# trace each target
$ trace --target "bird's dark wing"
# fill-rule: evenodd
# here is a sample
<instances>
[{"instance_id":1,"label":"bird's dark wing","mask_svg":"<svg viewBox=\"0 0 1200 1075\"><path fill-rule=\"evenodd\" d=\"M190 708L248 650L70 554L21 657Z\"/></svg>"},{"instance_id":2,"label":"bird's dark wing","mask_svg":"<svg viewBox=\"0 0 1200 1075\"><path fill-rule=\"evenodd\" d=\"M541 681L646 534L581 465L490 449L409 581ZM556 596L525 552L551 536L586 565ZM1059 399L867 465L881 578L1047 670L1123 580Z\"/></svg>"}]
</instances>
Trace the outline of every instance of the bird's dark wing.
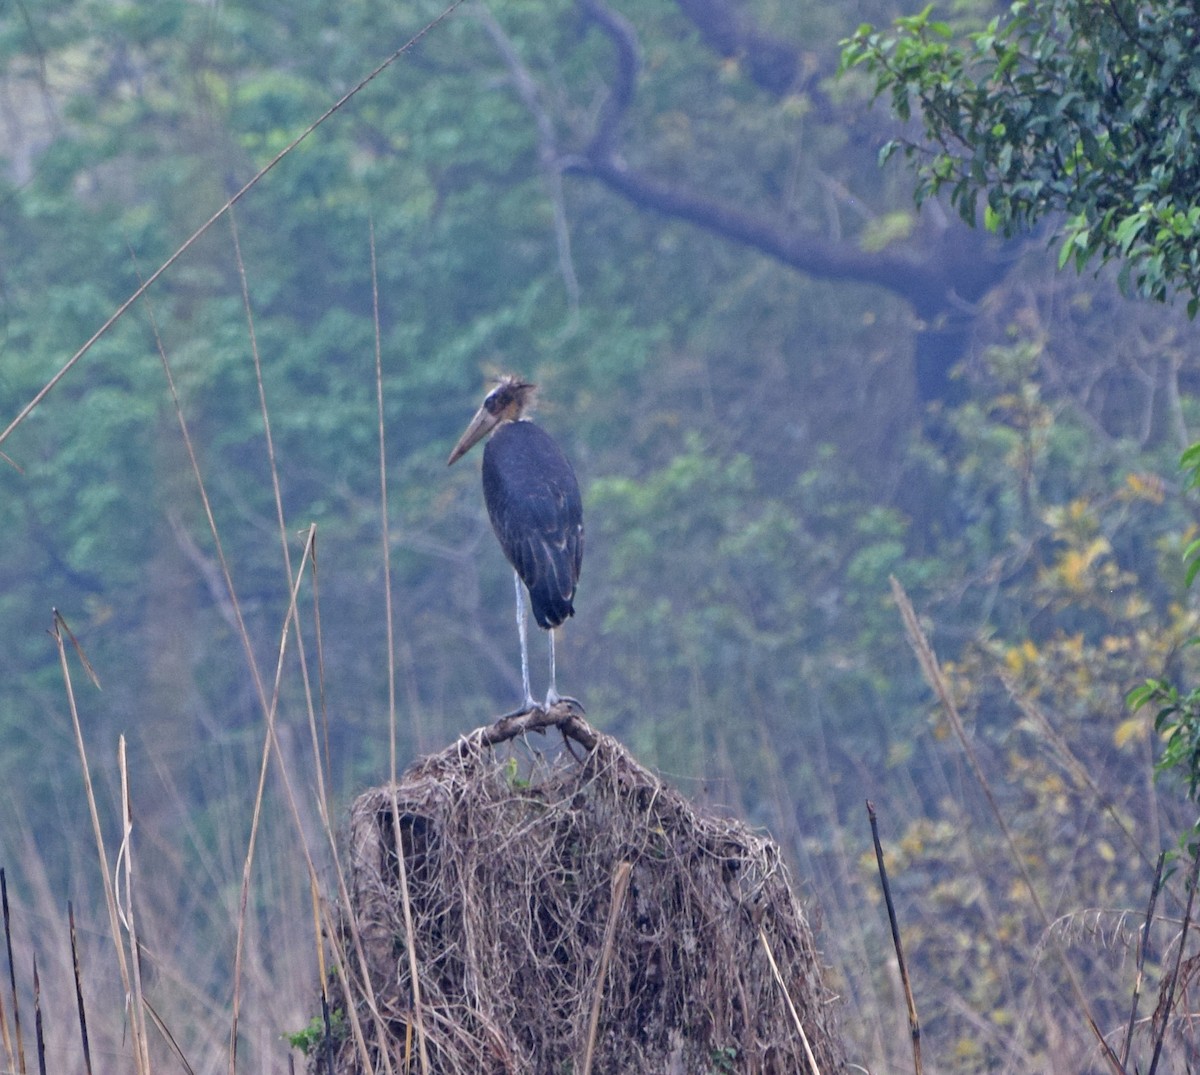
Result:
<instances>
[{"instance_id":1,"label":"bird's dark wing","mask_svg":"<svg viewBox=\"0 0 1200 1075\"><path fill-rule=\"evenodd\" d=\"M529 421L509 423L497 430L485 448L483 471L484 494L493 527L505 554L529 590L535 618L544 629L556 626L573 614L573 599L582 563L583 547L582 502L575 474L559 448L545 432Z\"/></svg>"}]
</instances>

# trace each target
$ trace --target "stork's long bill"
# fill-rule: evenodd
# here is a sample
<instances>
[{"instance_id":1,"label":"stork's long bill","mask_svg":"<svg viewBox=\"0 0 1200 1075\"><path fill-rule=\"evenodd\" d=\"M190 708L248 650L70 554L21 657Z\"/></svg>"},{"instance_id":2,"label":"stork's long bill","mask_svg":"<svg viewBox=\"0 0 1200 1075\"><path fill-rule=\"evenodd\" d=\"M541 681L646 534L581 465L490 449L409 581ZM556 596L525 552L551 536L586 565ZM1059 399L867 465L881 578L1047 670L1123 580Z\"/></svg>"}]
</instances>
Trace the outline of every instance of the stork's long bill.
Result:
<instances>
[{"instance_id":1,"label":"stork's long bill","mask_svg":"<svg viewBox=\"0 0 1200 1075\"><path fill-rule=\"evenodd\" d=\"M506 375L487 396L450 454L447 465L452 465L501 423L520 419L533 403L537 385Z\"/></svg>"}]
</instances>

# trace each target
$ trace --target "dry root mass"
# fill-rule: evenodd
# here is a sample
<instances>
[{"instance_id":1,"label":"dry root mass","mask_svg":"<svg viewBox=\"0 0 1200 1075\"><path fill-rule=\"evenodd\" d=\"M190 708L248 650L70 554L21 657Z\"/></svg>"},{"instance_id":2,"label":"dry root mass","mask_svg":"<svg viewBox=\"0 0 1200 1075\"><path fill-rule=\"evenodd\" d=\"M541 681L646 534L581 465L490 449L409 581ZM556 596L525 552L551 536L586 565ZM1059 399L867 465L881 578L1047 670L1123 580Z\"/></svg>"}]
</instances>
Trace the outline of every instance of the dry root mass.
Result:
<instances>
[{"instance_id":1,"label":"dry root mass","mask_svg":"<svg viewBox=\"0 0 1200 1075\"><path fill-rule=\"evenodd\" d=\"M428 1071L437 1075L553 1075L583 1072L597 1002L591 1070L596 1073L731 1073L796 1075L812 1071L805 1039L823 1075L843 1070L843 1054L811 927L793 893L777 845L737 821L704 813L634 760L623 746L574 717L557 722L575 750L544 756L560 735L531 736L517 724L484 728L413 765L396 785L370 790L354 803L351 820L350 908L342 907L337 948L352 996L329 974L329 1002L344 1017L335 1049L315 1051L312 1070L326 1072L330 1052L337 1075L386 1071L385 1050L395 1072L421 1072L417 1037L423 1034ZM420 1025L416 1023L397 834L402 842L420 1000ZM351 1033L351 1008L361 1030Z\"/></svg>"}]
</instances>

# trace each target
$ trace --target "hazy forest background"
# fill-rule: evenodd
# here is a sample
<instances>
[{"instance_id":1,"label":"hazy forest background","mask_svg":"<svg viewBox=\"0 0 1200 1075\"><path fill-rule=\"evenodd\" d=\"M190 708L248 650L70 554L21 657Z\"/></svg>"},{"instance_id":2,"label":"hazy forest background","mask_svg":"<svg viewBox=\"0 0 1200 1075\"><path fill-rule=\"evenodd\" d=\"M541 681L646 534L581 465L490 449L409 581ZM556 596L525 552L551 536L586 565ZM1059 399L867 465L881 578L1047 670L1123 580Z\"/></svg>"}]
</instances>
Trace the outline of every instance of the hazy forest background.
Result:
<instances>
[{"instance_id":1,"label":"hazy forest background","mask_svg":"<svg viewBox=\"0 0 1200 1075\"><path fill-rule=\"evenodd\" d=\"M1134 951L1157 857L1193 820L1181 781L1154 781L1153 713L1130 714L1123 695L1146 676L1189 674L1183 642L1198 630L1181 554L1198 529L1177 461L1200 431L1200 339L1181 308L1122 299L1112 273L1058 273L1044 234L1003 242L934 201L914 210L911 175L876 159L896 125L859 71L835 80L840 42L861 22L890 23L904 3L794 0L475 0L461 5L294 149L172 265L3 443L0 464L0 856L18 929L19 971L38 953L56 1070L78 1070L64 907L78 914L103 1070L125 1070L121 1000L50 609L62 611L104 688L74 681L107 839L121 831L116 738L128 737L148 995L198 1072L225 1068L235 920L265 722L163 368L169 364L258 665L269 687L290 597L254 365L258 352L294 572L314 524L333 812L389 773L389 700L375 367L378 322L385 424L400 765L512 707L520 696L510 572L489 532L474 457L448 472L444 460L494 372L513 370L543 385L539 419L574 460L585 494L587 549L576 615L559 639L559 687L672 782L773 832L815 913L854 1061L876 1073L907 1070L908 1038L863 800L878 806L931 1071L1096 1071L1100 1063L1065 967L1078 976L1101 1031L1120 1037L1136 975ZM423 2L29 0L0 6L0 427L7 425L149 274L303 129L443 9ZM316 975L309 890L294 823L273 769L250 893L240 1059L245 1070L282 1070L290 1032L313 1015ZM906 639L888 581L897 576L928 629L1019 854L1015 859ZM304 685L293 646L282 677L279 737L316 831ZM1151 998L1173 953L1164 925L1146 967ZM1000 10L985 0L962 0L954 17L969 27ZM1174 874L1160 912L1179 921L1186 870ZM315 684L312 585L299 598ZM1169 1062L1197 1063L1183 1032ZM1030 874L1050 923L1038 916L1020 869ZM537 633L534 693L545 688Z\"/></svg>"}]
</instances>

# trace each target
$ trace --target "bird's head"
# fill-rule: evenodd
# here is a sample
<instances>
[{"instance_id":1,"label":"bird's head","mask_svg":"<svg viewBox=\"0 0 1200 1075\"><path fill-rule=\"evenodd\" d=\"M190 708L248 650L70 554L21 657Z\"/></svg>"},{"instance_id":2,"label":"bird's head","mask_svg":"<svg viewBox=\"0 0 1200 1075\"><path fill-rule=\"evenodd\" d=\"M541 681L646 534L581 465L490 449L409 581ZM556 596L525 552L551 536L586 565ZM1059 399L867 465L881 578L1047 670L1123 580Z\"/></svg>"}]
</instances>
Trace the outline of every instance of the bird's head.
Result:
<instances>
[{"instance_id":1,"label":"bird's head","mask_svg":"<svg viewBox=\"0 0 1200 1075\"><path fill-rule=\"evenodd\" d=\"M497 385L488 394L449 456L448 465L452 465L474 445L503 423L520 419L533 404L537 386L514 376L506 375L500 379Z\"/></svg>"}]
</instances>

